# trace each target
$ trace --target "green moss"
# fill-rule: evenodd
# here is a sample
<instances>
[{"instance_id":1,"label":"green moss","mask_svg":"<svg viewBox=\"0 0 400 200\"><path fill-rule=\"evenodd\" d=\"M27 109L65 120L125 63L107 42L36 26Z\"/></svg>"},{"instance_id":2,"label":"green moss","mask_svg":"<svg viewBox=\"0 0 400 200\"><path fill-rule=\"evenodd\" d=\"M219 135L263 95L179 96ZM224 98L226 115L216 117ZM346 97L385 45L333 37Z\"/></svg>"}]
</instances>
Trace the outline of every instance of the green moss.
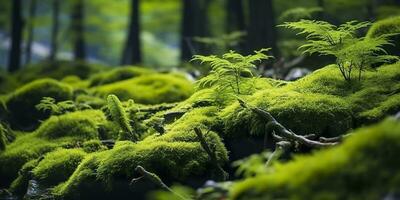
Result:
<instances>
[{"instance_id":1,"label":"green moss","mask_svg":"<svg viewBox=\"0 0 400 200\"><path fill-rule=\"evenodd\" d=\"M108 84L120 81L137 77L144 75L148 75L156 72L154 71L149 69L138 67L120 67L108 71L96 74L91 77L90 78L90 86L96 86Z\"/></svg>"},{"instance_id":2,"label":"green moss","mask_svg":"<svg viewBox=\"0 0 400 200\"><path fill-rule=\"evenodd\" d=\"M363 81L351 84L346 83L342 78L339 71L334 65L327 66L297 81L275 87L263 89L249 96L242 97L250 104L267 110L280 122L298 134L314 134L328 136L332 136L343 133L352 128L365 124L378 121L395 112L399 105L397 100L400 89L400 69L399 71L400 63L396 63L391 65L385 65L380 67L375 71L366 71L363 77ZM265 122L259 120L257 116L249 110L245 110L240 107L238 103L233 103L222 110L219 116L224 122L226 135L251 134L263 134L265 131Z\"/></svg>"},{"instance_id":3,"label":"green moss","mask_svg":"<svg viewBox=\"0 0 400 200\"><path fill-rule=\"evenodd\" d=\"M60 101L68 100L72 98L72 89L69 85L61 83L55 80L51 79L39 79L23 86L19 88L14 92L9 95L5 103L8 110L9 116L9 121L13 127L24 128L35 125L40 121L48 117L48 113L44 113L39 111L34 107L39 104L43 97L50 97L54 98L57 102Z\"/></svg>"},{"instance_id":4,"label":"green moss","mask_svg":"<svg viewBox=\"0 0 400 200\"><path fill-rule=\"evenodd\" d=\"M108 128L104 126L108 123L104 115L101 111L93 110L88 110L84 111L79 111L59 116L54 116L47 120L34 132L21 134L17 136L16 140L8 145L6 151L0 153L0 175L2 178L0 181L0 185L7 185L16 178L18 170L28 161L38 158L43 155L54 150L59 147L68 147L68 148L81 146L82 142L93 139L98 139L102 129L106 129ZM108 132L107 130L102 131Z\"/></svg>"},{"instance_id":5,"label":"green moss","mask_svg":"<svg viewBox=\"0 0 400 200\"><path fill-rule=\"evenodd\" d=\"M17 80L4 70L0 69L0 94L4 94L10 92L16 88L19 84Z\"/></svg>"},{"instance_id":6,"label":"green moss","mask_svg":"<svg viewBox=\"0 0 400 200\"><path fill-rule=\"evenodd\" d=\"M10 187L10 191L14 194L22 195L25 194L30 180L32 179L32 170L38 165L39 161L39 159L34 159L24 164L18 173L18 177L11 183Z\"/></svg>"},{"instance_id":7,"label":"green moss","mask_svg":"<svg viewBox=\"0 0 400 200\"><path fill-rule=\"evenodd\" d=\"M392 119L388 119L377 125L360 129L354 132L352 136L346 140L343 144L333 148L316 152L312 155L306 156L297 156L294 161L284 164L278 164L272 173L259 175L237 183L231 190L231 198L236 199L335 199L380 199L392 192L399 192L400 176L398 169L400 165L397 152L400 151L400 123Z\"/></svg>"},{"instance_id":8,"label":"green moss","mask_svg":"<svg viewBox=\"0 0 400 200\"><path fill-rule=\"evenodd\" d=\"M136 141L140 138L133 131L133 130L130 124L130 121L125 111L125 110L117 96L113 95L109 95L107 98L108 109L110 113L112 120L120 127L121 131L119 135L119 140L129 140Z\"/></svg>"},{"instance_id":9,"label":"green moss","mask_svg":"<svg viewBox=\"0 0 400 200\"><path fill-rule=\"evenodd\" d=\"M67 76L73 75L78 77L82 79L86 79L93 74L104 71L108 68L97 64L90 64L85 62L79 61L57 61L53 62L45 61L40 63L29 66L18 71L14 75L17 80L24 83L29 82L36 79L43 78L52 78L60 80Z\"/></svg>"},{"instance_id":10,"label":"green moss","mask_svg":"<svg viewBox=\"0 0 400 200\"><path fill-rule=\"evenodd\" d=\"M374 23L369 30L367 34L367 37L378 37L385 34L398 34L391 37L392 42L393 40L394 46L387 46L386 45L385 50L389 52L389 55L399 55L400 53L400 36L398 35L400 32L400 16L396 16L381 20L380 20Z\"/></svg>"},{"instance_id":11,"label":"green moss","mask_svg":"<svg viewBox=\"0 0 400 200\"><path fill-rule=\"evenodd\" d=\"M61 149L54 151L47 154L44 157L39 163L32 171L33 175L33 178L39 181L43 184L49 185L51 186L67 180L87 154L81 149Z\"/></svg>"},{"instance_id":12,"label":"green moss","mask_svg":"<svg viewBox=\"0 0 400 200\"><path fill-rule=\"evenodd\" d=\"M85 111L74 112L59 116L53 116L47 120L40 126L36 132L38 137L53 139L63 137L68 137L81 138L86 140L91 139L98 139L99 136L98 131L99 125L106 123L106 119L104 115L101 111L95 110L83 110Z\"/></svg>"},{"instance_id":13,"label":"green moss","mask_svg":"<svg viewBox=\"0 0 400 200\"><path fill-rule=\"evenodd\" d=\"M207 107L194 109L172 124L167 127L167 132L162 135L152 135L137 143L127 142L129 141L118 142L112 150L104 151L88 156L81 164L67 182L58 186L54 189L54 193L66 198L76 198L85 193L84 188L100 187L104 193L113 195L112 191L117 191L116 185L122 181L126 183L135 176L134 168L138 165L145 167L146 169L159 175L163 180L172 181L185 181L189 178L204 178L209 177L214 170L205 151L202 148L193 130L193 127L201 127L205 128L209 125L215 123L213 116L215 117L216 107ZM215 132L210 132L205 135L207 141L217 153L218 161L222 164L228 160L227 152L219 136Z\"/></svg>"},{"instance_id":14,"label":"green moss","mask_svg":"<svg viewBox=\"0 0 400 200\"><path fill-rule=\"evenodd\" d=\"M82 148L85 152L90 153L100 151L107 150L107 147L103 145L101 141L97 140L90 140L85 142L84 141Z\"/></svg>"},{"instance_id":15,"label":"green moss","mask_svg":"<svg viewBox=\"0 0 400 200\"><path fill-rule=\"evenodd\" d=\"M133 99L136 103L149 104L167 103L181 101L189 97L193 92L193 88L192 83L187 80L181 76L170 74L154 74L150 75L142 76L114 83L93 88L93 92L99 95L104 97L110 94L114 94L124 101L129 99Z\"/></svg>"},{"instance_id":16,"label":"green moss","mask_svg":"<svg viewBox=\"0 0 400 200\"><path fill-rule=\"evenodd\" d=\"M378 21L373 24L369 30L367 34L367 37L375 37L380 36L384 34L387 34L400 33L400 16L395 16L397 17L392 17Z\"/></svg>"}]
</instances>

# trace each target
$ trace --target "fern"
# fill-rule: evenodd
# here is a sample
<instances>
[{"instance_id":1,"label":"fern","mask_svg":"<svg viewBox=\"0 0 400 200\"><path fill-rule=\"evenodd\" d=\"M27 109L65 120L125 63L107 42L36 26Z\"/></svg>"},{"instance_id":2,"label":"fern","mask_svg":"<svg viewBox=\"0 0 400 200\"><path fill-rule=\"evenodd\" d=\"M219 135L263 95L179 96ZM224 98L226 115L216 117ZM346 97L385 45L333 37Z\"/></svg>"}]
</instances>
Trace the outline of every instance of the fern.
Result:
<instances>
[{"instance_id":1,"label":"fern","mask_svg":"<svg viewBox=\"0 0 400 200\"><path fill-rule=\"evenodd\" d=\"M264 60L271 58L272 57L265 54L271 49L261 49L260 51L256 51L253 55L244 56L234 51L224 54L221 58L214 55L206 56L199 55L195 55L192 61L200 61L201 65L205 63L211 65L211 70L209 74L198 81L197 84L198 88L212 87L216 88L217 92L224 92L228 90L229 92L234 94L239 95L243 93L240 88L243 81L244 76L253 77L253 71L256 67L255 63Z\"/></svg>"},{"instance_id":2,"label":"fern","mask_svg":"<svg viewBox=\"0 0 400 200\"><path fill-rule=\"evenodd\" d=\"M85 104L78 104L71 100L63 101L57 103L55 99L51 97L43 97L39 104L35 106L37 110L45 112L50 112L51 115L61 115L69 112L73 112L79 110L92 109L89 105Z\"/></svg>"},{"instance_id":3,"label":"fern","mask_svg":"<svg viewBox=\"0 0 400 200\"><path fill-rule=\"evenodd\" d=\"M3 126L0 122L0 151L4 151L6 148L7 143L6 132L7 131L5 127L3 127Z\"/></svg>"},{"instance_id":4,"label":"fern","mask_svg":"<svg viewBox=\"0 0 400 200\"><path fill-rule=\"evenodd\" d=\"M280 26L301 31L297 34L302 34L306 35L307 44L301 45L299 49L303 49L303 53L312 54L316 53L322 55L328 55L336 57L336 63L342 75L346 81L351 82L352 78L352 72L358 69L358 79L361 80L361 72L369 68L374 64L379 63L385 63L398 60L398 57L389 55L386 52L383 48L383 46L392 44L389 39L389 35L384 35L380 37L370 38L358 37L357 32L361 29L370 26L371 22L363 22L351 21L339 26L336 26L324 21L306 20L302 20L298 22L287 22Z\"/></svg>"},{"instance_id":5,"label":"fern","mask_svg":"<svg viewBox=\"0 0 400 200\"><path fill-rule=\"evenodd\" d=\"M107 98L107 105L112 119L120 128L122 130L119 135L119 140L127 140L138 141L139 137L135 134L134 133L132 128L130 124L130 121L120 101L116 95L109 95Z\"/></svg>"},{"instance_id":6,"label":"fern","mask_svg":"<svg viewBox=\"0 0 400 200\"><path fill-rule=\"evenodd\" d=\"M308 19L312 18L315 13L322 12L323 10L322 8L318 7L309 7L311 8L303 7L297 7L295 8L289 9L285 11L279 16L279 20L280 22L287 21L298 21L302 19Z\"/></svg>"}]
</instances>

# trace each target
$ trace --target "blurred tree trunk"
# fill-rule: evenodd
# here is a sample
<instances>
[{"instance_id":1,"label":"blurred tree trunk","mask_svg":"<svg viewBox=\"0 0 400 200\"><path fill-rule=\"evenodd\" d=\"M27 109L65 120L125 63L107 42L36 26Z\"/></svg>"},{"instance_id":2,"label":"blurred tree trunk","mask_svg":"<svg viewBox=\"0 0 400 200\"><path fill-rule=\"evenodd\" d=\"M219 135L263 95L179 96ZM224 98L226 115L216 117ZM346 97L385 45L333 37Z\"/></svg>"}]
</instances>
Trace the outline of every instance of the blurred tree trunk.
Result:
<instances>
[{"instance_id":1,"label":"blurred tree trunk","mask_svg":"<svg viewBox=\"0 0 400 200\"><path fill-rule=\"evenodd\" d=\"M273 55L277 58L279 57L279 52L277 47L276 34L276 28L274 12L273 4L272 0L249 0L249 22L247 32L248 32L247 37L247 52L250 53L254 51L254 50L258 50L262 48L272 48Z\"/></svg>"},{"instance_id":2,"label":"blurred tree trunk","mask_svg":"<svg viewBox=\"0 0 400 200\"><path fill-rule=\"evenodd\" d=\"M32 49L32 45L34 36L34 23L36 12L36 0L32 0L30 1L29 10L29 14L28 33L28 38L26 46L26 51L25 49L26 55L26 60L25 64L29 64L31 60Z\"/></svg>"},{"instance_id":3,"label":"blurred tree trunk","mask_svg":"<svg viewBox=\"0 0 400 200\"><path fill-rule=\"evenodd\" d=\"M208 6L211 0L182 0L183 13L182 13L181 36L181 61L185 62L190 60L194 54L198 54L205 53L205 47L202 45L195 45L193 41L193 37L205 37L209 34L208 25L207 27L208 22L207 15Z\"/></svg>"},{"instance_id":4,"label":"blurred tree trunk","mask_svg":"<svg viewBox=\"0 0 400 200\"><path fill-rule=\"evenodd\" d=\"M237 31L246 31L245 19L243 5L243 0L227 0L226 3L227 16L226 23L227 29L227 33L231 33ZM241 41L238 45L236 50L240 51L244 49L244 45Z\"/></svg>"},{"instance_id":5,"label":"blurred tree trunk","mask_svg":"<svg viewBox=\"0 0 400 200\"><path fill-rule=\"evenodd\" d=\"M13 0L12 2L11 23L11 48L9 56L9 60L8 69L11 72L18 70L20 68L21 48L22 34L23 30L22 9L21 0Z\"/></svg>"},{"instance_id":6,"label":"blurred tree trunk","mask_svg":"<svg viewBox=\"0 0 400 200\"><path fill-rule=\"evenodd\" d=\"M367 13L366 20L367 20L371 21L376 20L376 9L378 5L378 1L376 0L369 0L369 1L366 6Z\"/></svg>"},{"instance_id":7,"label":"blurred tree trunk","mask_svg":"<svg viewBox=\"0 0 400 200\"><path fill-rule=\"evenodd\" d=\"M324 0L317 0L317 6L321 8L323 10L320 12L318 12L318 19L320 20L324 20L325 16L325 4Z\"/></svg>"},{"instance_id":8,"label":"blurred tree trunk","mask_svg":"<svg viewBox=\"0 0 400 200\"><path fill-rule=\"evenodd\" d=\"M54 61L56 58L58 48L57 43L58 34L59 30L59 18L60 8L60 4L59 0L53 0L53 4L52 21L51 40L50 49L49 59L50 61Z\"/></svg>"},{"instance_id":9,"label":"blurred tree trunk","mask_svg":"<svg viewBox=\"0 0 400 200\"><path fill-rule=\"evenodd\" d=\"M139 0L131 0L130 22L129 24L127 37L125 46L123 52L121 63L123 65L128 65L137 64L142 62L141 46L140 37L140 4Z\"/></svg>"},{"instance_id":10,"label":"blurred tree trunk","mask_svg":"<svg viewBox=\"0 0 400 200\"><path fill-rule=\"evenodd\" d=\"M73 49L74 59L77 60L85 60L86 54L85 50L84 21L84 0L77 0L73 2L71 17L72 25L71 27L73 35Z\"/></svg>"},{"instance_id":11,"label":"blurred tree trunk","mask_svg":"<svg viewBox=\"0 0 400 200\"><path fill-rule=\"evenodd\" d=\"M227 30L228 32L241 31L245 31L245 22L243 6L243 1L241 0L228 0L226 1L227 19Z\"/></svg>"}]
</instances>

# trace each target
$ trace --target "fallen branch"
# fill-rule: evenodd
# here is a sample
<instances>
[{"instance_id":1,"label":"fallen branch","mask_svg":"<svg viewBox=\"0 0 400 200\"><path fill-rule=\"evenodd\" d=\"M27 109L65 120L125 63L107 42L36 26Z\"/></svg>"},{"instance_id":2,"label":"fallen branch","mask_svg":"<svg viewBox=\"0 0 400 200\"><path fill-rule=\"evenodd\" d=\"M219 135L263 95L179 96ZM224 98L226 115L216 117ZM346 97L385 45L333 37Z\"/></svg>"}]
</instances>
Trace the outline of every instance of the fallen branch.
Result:
<instances>
[{"instance_id":1,"label":"fallen branch","mask_svg":"<svg viewBox=\"0 0 400 200\"><path fill-rule=\"evenodd\" d=\"M149 172L142 167L143 166L138 165L135 169L135 171L139 173L142 176L131 180L130 184L131 186L133 185L140 180L143 179L143 178L148 180L155 184L161 188L166 190L172 193L178 197L183 200L187 200L188 199L184 197L174 191L163 182L156 174Z\"/></svg>"},{"instance_id":2,"label":"fallen branch","mask_svg":"<svg viewBox=\"0 0 400 200\"><path fill-rule=\"evenodd\" d=\"M266 162L265 166L268 167L275 161L279 159L280 156L290 149L293 145L291 142L283 141L281 141L276 143L276 147L274 151L272 153L268 158L267 162Z\"/></svg>"},{"instance_id":3,"label":"fallen branch","mask_svg":"<svg viewBox=\"0 0 400 200\"><path fill-rule=\"evenodd\" d=\"M211 161L220 172L223 176L223 180L227 180L228 176L228 175L219 164L217 158L215 151L212 151L204 137L203 133L202 133L201 129L196 127L194 130L201 145L204 150L205 150L209 157Z\"/></svg>"},{"instance_id":4,"label":"fallen branch","mask_svg":"<svg viewBox=\"0 0 400 200\"><path fill-rule=\"evenodd\" d=\"M240 99L238 99L239 102L242 107L245 108L249 109L267 122L266 129L266 135L270 135L274 130L276 134L285 139L294 142L298 142L298 143L309 147L316 148L322 148L336 145L339 143L337 142L322 142L311 140L304 136L298 135L291 131L286 128L277 121L269 112L264 110L257 107L252 107L247 104L247 103Z\"/></svg>"}]
</instances>

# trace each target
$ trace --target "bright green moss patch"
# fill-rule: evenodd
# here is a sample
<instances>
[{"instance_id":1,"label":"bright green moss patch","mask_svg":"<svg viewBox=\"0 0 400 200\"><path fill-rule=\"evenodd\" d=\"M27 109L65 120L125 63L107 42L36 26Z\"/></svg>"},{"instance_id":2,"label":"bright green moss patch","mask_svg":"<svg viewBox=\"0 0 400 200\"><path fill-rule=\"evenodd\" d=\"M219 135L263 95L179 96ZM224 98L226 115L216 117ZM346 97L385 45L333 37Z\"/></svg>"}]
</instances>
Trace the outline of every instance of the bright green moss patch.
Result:
<instances>
[{"instance_id":1,"label":"bright green moss patch","mask_svg":"<svg viewBox=\"0 0 400 200\"><path fill-rule=\"evenodd\" d=\"M66 181L69 177L75 170L79 164L85 157L86 153L80 149L61 149L49 153L45 155L43 159L39 163L32 171L34 178L44 184L49 185L54 185L61 182Z\"/></svg>"},{"instance_id":2,"label":"bright green moss patch","mask_svg":"<svg viewBox=\"0 0 400 200\"><path fill-rule=\"evenodd\" d=\"M400 33L400 16L395 16L397 17L392 17L378 21L373 24L369 30L367 34L367 37L376 37L381 35L386 34Z\"/></svg>"},{"instance_id":3,"label":"bright green moss patch","mask_svg":"<svg viewBox=\"0 0 400 200\"><path fill-rule=\"evenodd\" d=\"M98 130L99 126L106 123L106 119L102 111L95 110L87 110L83 111L75 112L59 116L53 116L47 120L38 128L37 132L37 136L42 138L53 139L63 137L68 137L81 138L86 140L89 139L99 139Z\"/></svg>"},{"instance_id":4,"label":"bright green moss patch","mask_svg":"<svg viewBox=\"0 0 400 200\"><path fill-rule=\"evenodd\" d=\"M115 186L122 182L128 185L130 180L135 176L134 168L138 165L142 166L158 175L163 179L167 181L187 181L188 178L199 178L203 179L212 176L215 170L210 162L209 157L201 146L193 130L194 127L200 127L205 128L214 123L216 107L206 107L194 109L172 124L169 125L165 134L161 135L152 135L137 143L127 142L129 141L118 142L112 150L104 151L88 156L81 164L67 182L56 187L53 193L67 198L76 197L85 193L84 188L101 186L105 193L118 190ZM213 132L208 132L205 136L206 140L217 153L218 161L221 165L228 160L227 152L219 136Z\"/></svg>"},{"instance_id":5,"label":"bright green moss patch","mask_svg":"<svg viewBox=\"0 0 400 200\"><path fill-rule=\"evenodd\" d=\"M96 86L108 84L124 80L133 78L144 75L147 75L155 73L155 71L149 69L138 67L120 67L104 72L93 75L89 80L90 80L90 86Z\"/></svg>"},{"instance_id":6,"label":"bright green moss patch","mask_svg":"<svg viewBox=\"0 0 400 200\"><path fill-rule=\"evenodd\" d=\"M6 151L0 153L0 176L5 178L1 178L1 185L7 185L16 178L18 170L28 161L38 158L46 153L50 152L59 147L72 148L81 146L84 141L94 139L98 139L102 133L102 131L107 132L109 131L108 124L104 115L101 111L93 110L89 110L85 111L79 111L59 116L54 116L47 120L35 131L31 133L21 134L17 136L16 140L8 145Z\"/></svg>"},{"instance_id":7,"label":"bright green moss patch","mask_svg":"<svg viewBox=\"0 0 400 200\"><path fill-rule=\"evenodd\" d=\"M41 120L45 119L48 115L48 113L44 113L39 111L34 107L39 104L43 97L50 97L54 98L57 102L71 99L73 94L72 88L68 85L57 81L52 79L39 79L23 86L19 88L14 92L9 95L5 103L8 111L9 117L8 121L15 127L22 128L26 128L33 125L37 124Z\"/></svg>"},{"instance_id":8,"label":"bright green moss patch","mask_svg":"<svg viewBox=\"0 0 400 200\"><path fill-rule=\"evenodd\" d=\"M314 134L326 136L331 136L342 134L352 128L365 124L378 121L396 112L399 107L398 95L400 90L400 63L396 63L391 65L385 65L380 67L375 71L367 71L363 76L362 82L356 82L350 85L342 79L339 71L332 65L323 68L297 81L270 88L262 89L254 94L242 98L252 105L267 110L280 122L298 134ZM222 110L219 116L223 120L226 134L230 135L245 134L263 134L265 131L265 122L261 121L255 114L248 110L245 110L236 102Z\"/></svg>"},{"instance_id":9,"label":"bright green moss patch","mask_svg":"<svg viewBox=\"0 0 400 200\"><path fill-rule=\"evenodd\" d=\"M298 157L293 161L286 164L282 164L274 166L275 170L269 174L261 175L241 181L234 185L231 191L231 197L235 199L350 199L381 199L392 192L399 192L398 186L400 183L400 173L399 173L400 161L397 156L400 149L400 122L393 119L388 119L377 125L360 129L354 132L352 136L346 140L343 144L331 149L316 152L312 155Z\"/></svg>"},{"instance_id":10,"label":"bright green moss patch","mask_svg":"<svg viewBox=\"0 0 400 200\"><path fill-rule=\"evenodd\" d=\"M110 94L114 94L118 96L121 100L133 99L136 103L149 104L167 103L180 101L184 100L190 96L193 92L193 88L192 83L183 77L179 75L169 74L153 74L151 75L141 76L134 78L122 81L93 88L93 92L103 97L104 97Z\"/></svg>"}]
</instances>

